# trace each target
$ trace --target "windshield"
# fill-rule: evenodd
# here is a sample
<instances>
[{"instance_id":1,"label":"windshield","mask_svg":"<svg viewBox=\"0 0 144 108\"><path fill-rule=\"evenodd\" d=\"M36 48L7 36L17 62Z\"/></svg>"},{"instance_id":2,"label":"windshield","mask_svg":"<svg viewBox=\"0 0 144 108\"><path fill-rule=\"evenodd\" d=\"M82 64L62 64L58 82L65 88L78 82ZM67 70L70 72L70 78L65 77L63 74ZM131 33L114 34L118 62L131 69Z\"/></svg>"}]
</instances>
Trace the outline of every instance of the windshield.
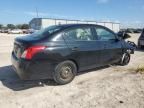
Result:
<instances>
[{"instance_id":1,"label":"windshield","mask_svg":"<svg viewBox=\"0 0 144 108\"><path fill-rule=\"evenodd\" d=\"M62 28L59 26L50 26L50 27L40 30L34 33L33 33L32 37L39 38L47 37L48 36L60 30Z\"/></svg>"}]
</instances>

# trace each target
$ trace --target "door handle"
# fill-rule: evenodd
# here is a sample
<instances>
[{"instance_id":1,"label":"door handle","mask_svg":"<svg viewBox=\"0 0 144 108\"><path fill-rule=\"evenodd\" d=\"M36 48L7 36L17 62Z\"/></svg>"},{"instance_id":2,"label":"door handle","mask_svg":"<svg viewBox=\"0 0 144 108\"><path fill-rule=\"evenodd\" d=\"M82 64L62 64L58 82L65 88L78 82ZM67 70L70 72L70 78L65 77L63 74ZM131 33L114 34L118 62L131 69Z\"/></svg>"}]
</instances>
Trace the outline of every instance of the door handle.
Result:
<instances>
[{"instance_id":1,"label":"door handle","mask_svg":"<svg viewBox=\"0 0 144 108\"><path fill-rule=\"evenodd\" d=\"M72 51L79 51L79 48L78 47L74 47L73 46Z\"/></svg>"}]
</instances>

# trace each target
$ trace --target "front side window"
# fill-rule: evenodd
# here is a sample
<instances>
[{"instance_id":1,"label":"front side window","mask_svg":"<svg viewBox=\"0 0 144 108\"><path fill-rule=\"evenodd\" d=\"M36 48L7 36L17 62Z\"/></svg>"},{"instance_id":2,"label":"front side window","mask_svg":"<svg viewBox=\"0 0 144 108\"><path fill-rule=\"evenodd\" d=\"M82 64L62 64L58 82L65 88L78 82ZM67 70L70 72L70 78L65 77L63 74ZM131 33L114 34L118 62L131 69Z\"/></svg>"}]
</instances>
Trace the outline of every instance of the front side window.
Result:
<instances>
[{"instance_id":1,"label":"front side window","mask_svg":"<svg viewBox=\"0 0 144 108\"><path fill-rule=\"evenodd\" d=\"M64 34L64 38L67 40L72 41L70 40L77 41L89 41L94 40L91 30L92 29L87 27L85 28L74 28L65 32Z\"/></svg>"},{"instance_id":2,"label":"front side window","mask_svg":"<svg viewBox=\"0 0 144 108\"><path fill-rule=\"evenodd\" d=\"M100 40L108 40L106 41L111 40L115 40L116 39L115 35L106 29L102 28L95 28L96 30L97 36L99 41Z\"/></svg>"}]
</instances>

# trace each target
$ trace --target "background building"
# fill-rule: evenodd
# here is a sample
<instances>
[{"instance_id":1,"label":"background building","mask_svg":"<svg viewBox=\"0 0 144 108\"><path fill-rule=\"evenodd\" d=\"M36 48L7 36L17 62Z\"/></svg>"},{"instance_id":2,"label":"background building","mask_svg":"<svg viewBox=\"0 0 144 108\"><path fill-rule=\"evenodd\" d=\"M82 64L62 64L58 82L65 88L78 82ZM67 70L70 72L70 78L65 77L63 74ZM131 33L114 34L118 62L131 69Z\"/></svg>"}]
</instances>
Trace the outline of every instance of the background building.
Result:
<instances>
[{"instance_id":1,"label":"background building","mask_svg":"<svg viewBox=\"0 0 144 108\"><path fill-rule=\"evenodd\" d=\"M101 25L107 27L115 32L118 32L120 29L120 23L110 22L102 22L92 21L88 21L74 20L61 19L57 19L45 18L33 18L30 22L29 24L32 29L39 30L43 28L45 28L52 25L67 24L94 24Z\"/></svg>"}]
</instances>

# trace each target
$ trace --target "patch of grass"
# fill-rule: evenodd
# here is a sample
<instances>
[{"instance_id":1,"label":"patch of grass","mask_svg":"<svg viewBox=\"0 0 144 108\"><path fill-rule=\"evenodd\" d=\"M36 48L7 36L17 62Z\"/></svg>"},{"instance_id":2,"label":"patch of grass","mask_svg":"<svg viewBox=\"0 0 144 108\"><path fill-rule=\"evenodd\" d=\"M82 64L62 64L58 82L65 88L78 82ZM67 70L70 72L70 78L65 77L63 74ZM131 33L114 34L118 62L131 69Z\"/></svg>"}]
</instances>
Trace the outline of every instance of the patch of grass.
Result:
<instances>
[{"instance_id":1,"label":"patch of grass","mask_svg":"<svg viewBox=\"0 0 144 108\"><path fill-rule=\"evenodd\" d=\"M136 68L129 68L128 71L132 72L141 73L139 74L144 74L144 64L143 66L139 66Z\"/></svg>"},{"instance_id":2,"label":"patch of grass","mask_svg":"<svg viewBox=\"0 0 144 108\"><path fill-rule=\"evenodd\" d=\"M144 74L144 66L138 66L137 70L136 68L136 73Z\"/></svg>"}]
</instances>

